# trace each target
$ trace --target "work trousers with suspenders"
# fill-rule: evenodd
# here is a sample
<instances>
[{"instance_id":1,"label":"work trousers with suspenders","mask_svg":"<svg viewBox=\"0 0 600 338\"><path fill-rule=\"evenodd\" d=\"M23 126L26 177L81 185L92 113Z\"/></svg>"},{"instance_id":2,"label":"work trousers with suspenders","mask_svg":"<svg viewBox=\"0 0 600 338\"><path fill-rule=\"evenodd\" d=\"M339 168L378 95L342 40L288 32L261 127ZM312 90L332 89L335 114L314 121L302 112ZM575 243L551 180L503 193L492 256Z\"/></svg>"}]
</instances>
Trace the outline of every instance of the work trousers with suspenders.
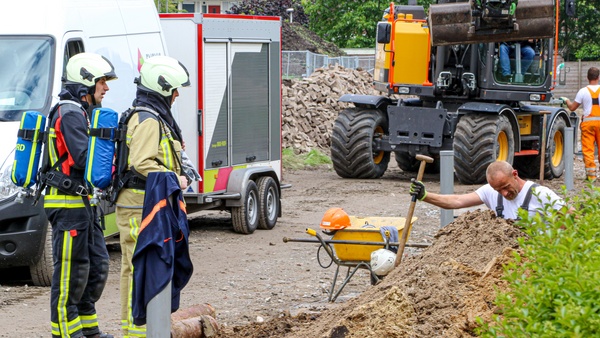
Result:
<instances>
[{"instance_id":1,"label":"work trousers with suspenders","mask_svg":"<svg viewBox=\"0 0 600 338\"><path fill-rule=\"evenodd\" d=\"M526 195L520 208L527 211L529 210L529 206L533 192L534 188L539 186L540 185L533 183L529 188ZM498 218L502 218L504 217L503 213L504 211L503 198L502 194L498 193L496 210L496 214Z\"/></svg>"},{"instance_id":2,"label":"work trousers with suspenders","mask_svg":"<svg viewBox=\"0 0 600 338\"><path fill-rule=\"evenodd\" d=\"M99 299L105 286L108 276L109 258L101 225L95 208L86 207L82 200L88 196L78 196L55 194L46 194L44 201L45 209L48 219L52 226L53 272L51 292L51 321L53 338L90 336L100 332L96 313L95 304Z\"/></svg>"},{"instance_id":3,"label":"work trousers with suspenders","mask_svg":"<svg viewBox=\"0 0 600 338\"><path fill-rule=\"evenodd\" d=\"M596 145L600 146L600 105L599 100L600 88L594 93L588 86L587 88L592 98L592 106L590 115L584 117L580 126L581 128L581 134L582 150L583 156L587 179L593 182L596 178L595 149Z\"/></svg>"}]
</instances>

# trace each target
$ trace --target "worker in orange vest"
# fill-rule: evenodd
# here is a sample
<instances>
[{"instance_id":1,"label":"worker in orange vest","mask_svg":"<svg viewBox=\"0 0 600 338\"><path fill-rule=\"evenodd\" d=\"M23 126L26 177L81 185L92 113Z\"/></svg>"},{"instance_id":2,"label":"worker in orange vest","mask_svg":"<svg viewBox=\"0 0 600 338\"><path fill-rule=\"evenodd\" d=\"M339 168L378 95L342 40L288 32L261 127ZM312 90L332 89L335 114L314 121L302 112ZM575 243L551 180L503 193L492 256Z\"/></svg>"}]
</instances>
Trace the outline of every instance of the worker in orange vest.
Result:
<instances>
[{"instance_id":1,"label":"worker in orange vest","mask_svg":"<svg viewBox=\"0 0 600 338\"><path fill-rule=\"evenodd\" d=\"M571 111L574 111L582 105L583 113L581 126L581 139L583 156L587 179L588 181L593 182L596 180L596 166L594 161L595 153L595 147L600 145L600 103L599 101L600 87L599 83L600 71L597 67L589 67L587 74L589 85L579 90L573 102L565 97L560 97Z\"/></svg>"}]
</instances>

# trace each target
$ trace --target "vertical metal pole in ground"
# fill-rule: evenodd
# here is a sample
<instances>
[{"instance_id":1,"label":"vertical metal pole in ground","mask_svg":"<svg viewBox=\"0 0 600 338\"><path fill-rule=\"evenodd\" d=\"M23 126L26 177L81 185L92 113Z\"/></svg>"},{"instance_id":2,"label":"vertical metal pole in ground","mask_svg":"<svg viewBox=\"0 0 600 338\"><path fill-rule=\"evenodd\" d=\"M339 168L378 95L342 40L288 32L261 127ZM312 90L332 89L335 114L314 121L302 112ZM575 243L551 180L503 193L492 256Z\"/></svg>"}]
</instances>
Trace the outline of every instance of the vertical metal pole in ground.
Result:
<instances>
[{"instance_id":1,"label":"vertical metal pole in ground","mask_svg":"<svg viewBox=\"0 0 600 338\"><path fill-rule=\"evenodd\" d=\"M151 299L147 306L147 331L146 333L148 338L168 338L172 335L170 334L171 326L171 293L172 285L170 281L161 292Z\"/></svg>"},{"instance_id":2,"label":"vertical metal pole in ground","mask_svg":"<svg viewBox=\"0 0 600 338\"><path fill-rule=\"evenodd\" d=\"M574 166L574 127L566 127L565 130L565 136L564 138L565 142L563 155L563 161L565 164L565 177L564 177L566 189L569 190L573 190L574 186L573 168Z\"/></svg>"},{"instance_id":3,"label":"vertical metal pole in ground","mask_svg":"<svg viewBox=\"0 0 600 338\"><path fill-rule=\"evenodd\" d=\"M454 194L453 184L454 185L454 151L440 151L440 194ZM454 221L454 211L446 209L440 208L440 227L443 227Z\"/></svg>"}]
</instances>

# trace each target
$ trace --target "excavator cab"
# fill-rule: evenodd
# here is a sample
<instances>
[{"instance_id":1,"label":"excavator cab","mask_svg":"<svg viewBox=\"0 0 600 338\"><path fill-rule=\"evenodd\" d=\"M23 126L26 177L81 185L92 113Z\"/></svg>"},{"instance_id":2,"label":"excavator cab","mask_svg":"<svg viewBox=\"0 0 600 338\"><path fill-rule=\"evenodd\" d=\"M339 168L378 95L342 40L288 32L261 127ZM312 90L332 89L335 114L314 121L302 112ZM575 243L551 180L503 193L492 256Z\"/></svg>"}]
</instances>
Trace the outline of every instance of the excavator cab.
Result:
<instances>
[{"instance_id":1,"label":"excavator cab","mask_svg":"<svg viewBox=\"0 0 600 338\"><path fill-rule=\"evenodd\" d=\"M489 50L489 54L493 55L493 77L495 82L501 84L527 86L540 86L544 84L548 75L550 74L551 66L546 62L550 56L548 51L551 50L550 39L530 39L526 41L504 42L490 44L480 44L481 54L484 55L488 53L488 49L493 48L493 50Z\"/></svg>"}]
</instances>

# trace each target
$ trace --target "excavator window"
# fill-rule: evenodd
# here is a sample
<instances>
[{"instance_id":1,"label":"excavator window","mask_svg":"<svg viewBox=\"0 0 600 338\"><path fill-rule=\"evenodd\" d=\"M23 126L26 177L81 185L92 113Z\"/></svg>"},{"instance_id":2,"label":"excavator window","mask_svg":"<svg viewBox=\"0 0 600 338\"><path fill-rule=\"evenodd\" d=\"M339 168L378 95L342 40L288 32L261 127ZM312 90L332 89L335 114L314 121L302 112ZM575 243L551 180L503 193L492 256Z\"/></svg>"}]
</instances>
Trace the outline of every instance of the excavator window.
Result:
<instances>
[{"instance_id":1,"label":"excavator window","mask_svg":"<svg viewBox=\"0 0 600 338\"><path fill-rule=\"evenodd\" d=\"M548 57L547 53L548 49L548 40L536 40L530 39L524 41L504 42L494 44L494 75L496 83L515 85L542 85L545 81L547 73L546 61Z\"/></svg>"}]
</instances>

